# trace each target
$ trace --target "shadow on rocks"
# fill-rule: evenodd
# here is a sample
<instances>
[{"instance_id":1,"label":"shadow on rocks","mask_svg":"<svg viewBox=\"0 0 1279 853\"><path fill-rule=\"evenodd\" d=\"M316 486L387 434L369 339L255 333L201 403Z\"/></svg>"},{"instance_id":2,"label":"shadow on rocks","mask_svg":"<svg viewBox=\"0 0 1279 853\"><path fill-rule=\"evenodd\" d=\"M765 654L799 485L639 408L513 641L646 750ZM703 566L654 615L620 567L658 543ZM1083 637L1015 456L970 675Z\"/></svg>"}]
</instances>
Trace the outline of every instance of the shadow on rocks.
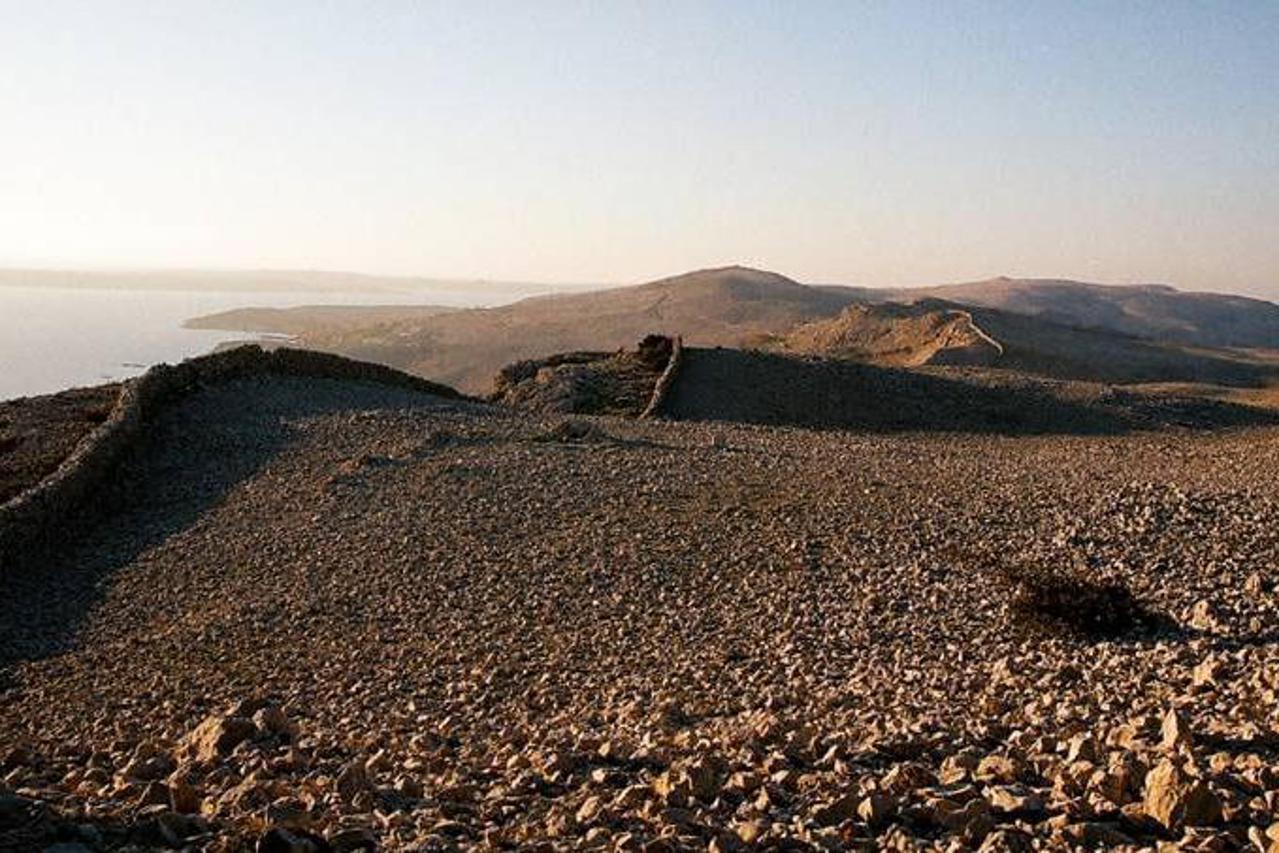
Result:
<instances>
[{"instance_id":1,"label":"shadow on rocks","mask_svg":"<svg viewBox=\"0 0 1279 853\"><path fill-rule=\"evenodd\" d=\"M94 850L150 850L193 849L198 843L210 841L209 824L199 816L164 812L149 816L139 816L133 822L99 815L79 815L72 819L43 801L0 791L0 851L60 851L64 853L87 853Z\"/></svg>"},{"instance_id":2,"label":"shadow on rocks","mask_svg":"<svg viewBox=\"0 0 1279 853\"><path fill-rule=\"evenodd\" d=\"M4 594L0 596L0 693L16 687L11 668L16 663L53 656L71 648L88 615L108 590L112 575L151 548L192 526L205 512L219 503L239 484L249 479L286 446L296 431L289 422L313 416L383 407L403 408L426 402L437 405L438 399L408 390L317 380L271 378L237 381L210 387L157 414L142 441L119 462L114 480L96 495L92 506L70 521L57 540L21 554L4 567Z\"/></svg>"},{"instance_id":3,"label":"shadow on rocks","mask_svg":"<svg viewBox=\"0 0 1279 853\"><path fill-rule=\"evenodd\" d=\"M1191 636L1193 632L1139 600L1122 580L1092 574L1077 566L1010 560L1006 556L988 551L951 546L944 551L944 559L988 578L997 594L993 598L1002 602L1005 615L1013 628L1039 635L1075 637L1089 642L1122 639L1137 639L1141 637L1180 640Z\"/></svg>"},{"instance_id":4,"label":"shadow on rocks","mask_svg":"<svg viewBox=\"0 0 1279 853\"><path fill-rule=\"evenodd\" d=\"M674 420L723 421L832 430L953 432L1007 435L1115 435L1140 430L1174 427L1205 429L1279 424L1279 414L1241 405L1209 400L1144 397L1128 392L1076 399L1067 384L1011 374L983 376L882 367L845 360L804 357L749 350L685 348L685 363L668 401L665 414Z\"/></svg>"},{"instance_id":5,"label":"shadow on rocks","mask_svg":"<svg viewBox=\"0 0 1279 853\"><path fill-rule=\"evenodd\" d=\"M1040 566L1017 566L1002 564L997 567L998 576L1007 587L1008 597L1007 604L1015 624L1039 633L1070 634L1091 641L1111 640L1139 633L1167 635L1181 633L1181 627L1168 617L1147 607L1137 599L1126 585L1118 580L1091 578L1072 568L1051 568Z\"/></svg>"}]
</instances>

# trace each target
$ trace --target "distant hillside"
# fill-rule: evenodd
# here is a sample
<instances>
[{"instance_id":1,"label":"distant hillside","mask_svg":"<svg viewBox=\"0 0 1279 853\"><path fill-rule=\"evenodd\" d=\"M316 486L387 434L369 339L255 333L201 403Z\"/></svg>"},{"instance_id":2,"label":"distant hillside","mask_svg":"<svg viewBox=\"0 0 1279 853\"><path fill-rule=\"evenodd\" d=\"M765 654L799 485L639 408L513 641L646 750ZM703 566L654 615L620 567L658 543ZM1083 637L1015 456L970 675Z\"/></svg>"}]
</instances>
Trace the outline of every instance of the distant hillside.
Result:
<instances>
[{"instance_id":1,"label":"distant hillside","mask_svg":"<svg viewBox=\"0 0 1279 853\"><path fill-rule=\"evenodd\" d=\"M682 335L691 345L736 345L750 336L783 331L806 321L835 314L855 299L851 293L809 287L777 274L739 267L697 271L633 287L579 294L536 297L498 308L465 310L444 315L381 323L376 326L338 332L317 331L302 336L306 345L397 367L478 393L489 391L496 372L512 362L579 350L605 350L626 347L650 333Z\"/></svg>"},{"instance_id":2,"label":"distant hillside","mask_svg":"<svg viewBox=\"0 0 1279 853\"><path fill-rule=\"evenodd\" d=\"M927 301L909 305L886 303L848 306L837 316L799 325L773 340L773 347L793 353L848 358L883 365L914 367L929 364L989 365L998 363L1003 355L1003 346L974 324L971 314L957 306Z\"/></svg>"},{"instance_id":3,"label":"distant hillside","mask_svg":"<svg viewBox=\"0 0 1279 853\"><path fill-rule=\"evenodd\" d=\"M651 334L681 335L690 346L754 346L908 367L932 364L988 365L1058 378L1114 382L1189 382L1254 387L1270 384L1277 368L1258 355L1224 349L1279 347L1279 306L1261 300L1210 294L1182 293L1163 286L1117 287L1063 281L1003 279L926 289L884 290L804 285L779 274L736 266L693 272L637 286L601 291L533 297L501 307L434 314L432 309L377 309L377 316L360 316L371 309L312 309L311 323L298 314L272 316L307 346L379 362L479 393L489 392L494 375L507 364L566 352L617 350ZM231 318L195 320L200 327L244 329L247 313Z\"/></svg>"},{"instance_id":4,"label":"distant hillside","mask_svg":"<svg viewBox=\"0 0 1279 853\"><path fill-rule=\"evenodd\" d=\"M803 324L764 342L764 348L795 354L847 359L883 366L917 367L928 365L988 366L1051 378L1127 384L1159 382L1185 382L1257 388L1279 378L1279 366L1241 352L1144 339L1112 331L1055 323L1046 318L925 298L909 304L885 303L851 305L836 316Z\"/></svg>"},{"instance_id":5,"label":"distant hillside","mask_svg":"<svg viewBox=\"0 0 1279 853\"><path fill-rule=\"evenodd\" d=\"M862 298L904 301L933 298L1038 317L1061 324L1107 330L1156 340L1215 347L1279 347L1279 305L1268 301L1241 296L1180 291L1165 285L1110 286L1065 280L1039 279L1017 279L1001 277L984 281L925 288L861 291Z\"/></svg>"},{"instance_id":6,"label":"distant hillside","mask_svg":"<svg viewBox=\"0 0 1279 853\"><path fill-rule=\"evenodd\" d=\"M998 363L1000 367L1048 377L1126 384L1164 382L1184 382L1242 387L1260 387L1273 384L1279 376L1279 366L1274 361L1244 351L1196 345L1173 338L1149 339L1116 331L1055 322L1046 315L1032 316L971 305L968 309L975 323L1003 346L1004 352Z\"/></svg>"},{"instance_id":7,"label":"distant hillside","mask_svg":"<svg viewBox=\"0 0 1279 853\"><path fill-rule=\"evenodd\" d=\"M373 326L384 323L395 323L415 320L461 310L453 307L428 305L370 305L348 306L318 305L286 308L242 308L206 315L186 321L183 325L188 328L294 335L341 332Z\"/></svg>"}]
</instances>

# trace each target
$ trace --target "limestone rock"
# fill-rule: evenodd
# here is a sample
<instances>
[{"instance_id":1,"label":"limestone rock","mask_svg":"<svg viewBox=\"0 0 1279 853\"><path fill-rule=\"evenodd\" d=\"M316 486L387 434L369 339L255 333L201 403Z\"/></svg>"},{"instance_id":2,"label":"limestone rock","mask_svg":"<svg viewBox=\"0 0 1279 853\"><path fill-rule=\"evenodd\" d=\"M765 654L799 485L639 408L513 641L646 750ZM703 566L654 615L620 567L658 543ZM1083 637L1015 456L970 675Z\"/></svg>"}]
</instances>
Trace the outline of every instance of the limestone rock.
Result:
<instances>
[{"instance_id":1,"label":"limestone rock","mask_svg":"<svg viewBox=\"0 0 1279 853\"><path fill-rule=\"evenodd\" d=\"M368 792L372 786L363 762L356 760L345 765L335 780L335 786L340 797L346 802L353 802L360 794Z\"/></svg>"},{"instance_id":2,"label":"limestone rock","mask_svg":"<svg viewBox=\"0 0 1279 853\"><path fill-rule=\"evenodd\" d=\"M297 727L284 713L281 709L274 705L270 705L258 710L252 717L253 722L259 731L265 735L290 738L295 737L297 733Z\"/></svg>"},{"instance_id":3,"label":"limestone rock","mask_svg":"<svg viewBox=\"0 0 1279 853\"><path fill-rule=\"evenodd\" d=\"M988 782L1009 783L1017 782L1024 771L1024 766L1022 762L1010 756L1004 755L988 755L979 762L974 774L977 779Z\"/></svg>"},{"instance_id":4,"label":"limestone rock","mask_svg":"<svg viewBox=\"0 0 1279 853\"><path fill-rule=\"evenodd\" d=\"M1175 709L1169 709L1165 715L1161 724L1162 748L1167 751L1190 750L1193 745L1193 739L1184 716Z\"/></svg>"},{"instance_id":5,"label":"limestone rock","mask_svg":"<svg viewBox=\"0 0 1279 853\"><path fill-rule=\"evenodd\" d=\"M856 794L850 793L819 806L813 812L813 819L819 826L833 826L851 818L858 812L859 800Z\"/></svg>"},{"instance_id":6,"label":"limestone rock","mask_svg":"<svg viewBox=\"0 0 1279 853\"><path fill-rule=\"evenodd\" d=\"M1202 780L1191 777L1173 761L1166 759L1147 774L1145 786L1144 807L1147 814L1170 830L1184 826L1213 825L1222 819L1222 803Z\"/></svg>"},{"instance_id":7,"label":"limestone rock","mask_svg":"<svg viewBox=\"0 0 1279 853\"><path fill-rule=\"evenodd\" d=\"M857 808L857 816L873 829L877 829L886 824L896 812L897 805L892 797L878 793L872 793L860 802Z\"/></svg>"},{"instance_id":8,"label":"limestone rock","mask_svg":"<svg viewBox=\"0 0 1279 853\"><path fill-rule=\"evenodd\" d=\"M979 848L979 853L1028 853L1034 849L1034 842L1032 836L1022 830L1014 828L1002 828L987 835Z\"/></svg>"},{"instance_id":9,"label":"limestone rock","mask_svg":"<svg viewBox=\"0 0 1279 853\"><path fill-rule=\"evenodd\" d=\"M1209 600L1201 599L1194 604L1188 613L1187 624L1193 629L1208 633L1213 633L1219 630L1221 626L1217 608Z\"/></svg>"},{"instance_id":10,"label":"limestone rock","mask_svg":"<svg viewBox=\"0 0 1279 853\"><path fill-rule=\"evenodd\" d=\"M188 734L180 746L180 752L185 756L202 763L210 763L228 754L240 743L250 738L258 731L252 720L241 717L222 715L212 715L207 718Z\"/></svg>"}]
</instances>

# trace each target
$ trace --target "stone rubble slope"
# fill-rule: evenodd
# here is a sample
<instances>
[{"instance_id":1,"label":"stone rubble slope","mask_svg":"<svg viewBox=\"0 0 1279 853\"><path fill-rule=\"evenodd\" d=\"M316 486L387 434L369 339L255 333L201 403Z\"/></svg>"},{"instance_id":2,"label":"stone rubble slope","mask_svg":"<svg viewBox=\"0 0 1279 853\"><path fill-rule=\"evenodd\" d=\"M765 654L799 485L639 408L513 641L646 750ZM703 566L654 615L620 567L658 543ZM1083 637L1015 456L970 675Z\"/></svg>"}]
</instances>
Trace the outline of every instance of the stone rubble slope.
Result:
<instances>
[{"instance_id":1,"label":"stone rubble slope","mask_svg":"<svg viewBox=\"0 0 1279 853\"><path fill-rule=\"evenodd\" d=\"M48 414L48 429L27 437L52 456L50 471L34 481L28 476L21 490L0 503L0 576L24 559L27 552L60 535L78 516L95 511L93 496L99 486L113 476L119 460L140 441L156 414L198 388L239 378L275 375L374 383L408 389L448 399L464 399L455 389L378 364L351 360L338 355L281 347L269 351L250 343L182 361L175 365L159 364L118 386L104 386L100 389L81 389L81 393L104 392L106 397L92 421L92 430L80 430L74 441L59 441L55 432L66 429L65 412L58 414L56 402L76 392L36 399L35 405ZM0 472L0 481L9 479Z\"/></svg>"},{"instance_id":2,"label":"stone rubble slope","mask_svg":"<svg viewBox=\"0 0 1279 853\"><path fill-rule=\"evenodd\" d=\"M414 850L1089 849L1279 850L1278 429L1092 436L876 435L733 425L542 417L398 389L327 380L259 376L204 389L164 413L106 494L107 518L68 533L40 567L7 579L0 614L0 849ZM1124 584L1168 626L1099 640L1011 619L1005 563L1073 570Z\"/></svg>"},{"instance_id":3,"label":"stone rubble slope","mask_svg":"<svg viewBox=\"0 0 1279 853\"><path fill-rule=\"evenodd\" d=\"M109 384L86 388L74 388L56 394L0 400L0 506L50 476L74 450L81 440L108 417L118 398L120 385Z\"/></svg>"}]
</instances>

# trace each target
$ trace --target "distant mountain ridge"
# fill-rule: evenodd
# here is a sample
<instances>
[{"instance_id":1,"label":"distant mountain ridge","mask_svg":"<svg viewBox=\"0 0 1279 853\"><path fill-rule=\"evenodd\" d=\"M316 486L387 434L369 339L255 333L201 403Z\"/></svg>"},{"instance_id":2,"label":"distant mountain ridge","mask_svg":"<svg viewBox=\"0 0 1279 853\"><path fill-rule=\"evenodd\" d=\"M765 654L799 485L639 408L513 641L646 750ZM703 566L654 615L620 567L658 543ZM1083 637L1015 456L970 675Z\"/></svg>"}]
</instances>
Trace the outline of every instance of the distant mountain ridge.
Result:
<instances>
[{"instance_id":1,"label":"distant mountain ridge","mask_svg":"<svg viewBox=\"0 0 1279 853\"><path fill-rule=\"evenodd\" d=\"M1221 348L1279 347L1279 306L1254 298L1185 293L1163 286L1130 288L1053 280L1003 279L922 289L874 289L803 284L776 273L736 265L690 272L631 287L534 297L494 308L462 310L434 316L379 317L377 324L331 324L300 335L303 345L386 364L478 393L487 392L497 371L512 362L581 350L617 350L652 333L681 336L692 346L770 346L786 335L810 338L807 343L792 341L793 349L890 364L984 364L1052 376L1119 382L1214 382L1253 386L1266 381L1276 366L1259 367Z\"/></svg>"},{"instance_id":2,"label":"distant mountain ridge","mask_svg":"<svg viewBox=\"0 0 1279 853\"><path fill-rule=\"evenodd\" d=\"M1054 322L1046 318L925 297L912 302L855 303L836 316L801 324L781 335L763 337L756 346L781 353L842 359L893 367L956 366L995 368L1055 379L1129 384L1140 383L1185 382L1238 387L1263 387L1279 374L1279 367L1240 350L1189 346L1172 341L1154 340L1097 328Z\"/></svg>"},{"instance_id":3,"label":"distant mountain ridge","mask_svg":"<svg viewBox=\"0 0 1279 853\"><path fill-rule=\"evenodd\" d=\"M911 302L928 297L1042 318L1060 324L1099 329L1163 341L1214 347L1279 347L1279 305L1265 300L1237 295L1181 291L1163 284L1125 285L1105 285L1058 279L1021 279L1002 277L981 281L932 287L871 290L866 292L869 299Z\"/></svg>"},{"instance_id":4,"label":"distant mountain ridge","mask_svg":"<svg viewBox=\"0 0 1279 853\"><path fill-rule=\"evenodd\" d=\"M650 333L680 335L693 345L736 346L752 335L788 329L800 323L834 314L855 300L855 294L807 286L778 274L739 266L692 272L635 286L586 293L539 296L495 308L466 310L401 322L386 322L360 329L302 335L305 345L384 363L479 393L488 391L496 371L513 362L567 351L627 348Z\"/></svg>"}]
</instances>

